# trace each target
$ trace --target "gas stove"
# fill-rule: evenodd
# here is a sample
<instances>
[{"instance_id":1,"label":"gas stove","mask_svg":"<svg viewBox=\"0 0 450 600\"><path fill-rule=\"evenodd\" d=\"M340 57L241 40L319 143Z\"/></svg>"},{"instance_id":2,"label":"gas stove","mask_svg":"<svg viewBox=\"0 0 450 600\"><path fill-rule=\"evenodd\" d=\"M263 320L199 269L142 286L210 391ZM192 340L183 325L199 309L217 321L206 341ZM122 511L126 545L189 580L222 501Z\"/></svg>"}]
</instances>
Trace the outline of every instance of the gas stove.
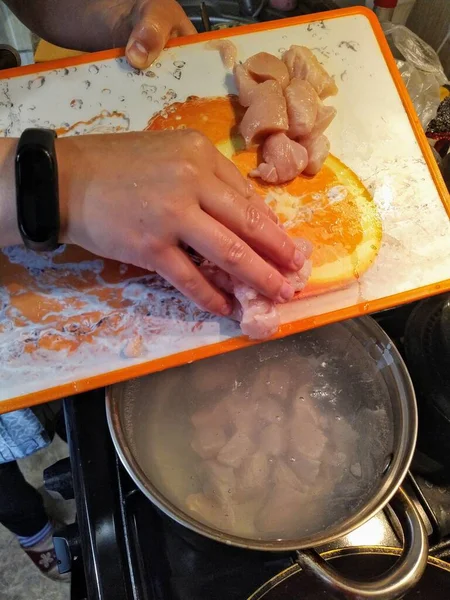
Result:
<instances>
[{"instance_id":1,"label":"gas stove","mask_svg":"<svg viewBox=\"0 0 450 600\"><path fill-rule=\"evenodd\" d=\"M244 600L270 578L295 563L295 555L289 554L257 552L230 547L204 538L174 522L158 511L137 488L121 465L110 438L106 419L104 390L99 389L64 401L71 465L58 465L49 468L45 474L47 485L67 498L75 495L77 503L77 522L61 531L55 539L61 570L72 572L72 600ZM450 470L447 456L441 457L431 451L427 431L420 431L418 447L411 472L404 484L406 491L419 510L427 527L432 555L450 562ZM450 306L450 295L444 295L375 315L376 319L396 344L409 366L417 358L413 351L419 337L423 366L431 356L436 337L432 333L437 314ZM319 551L360 546L401 547L401 534L395 517L388 507L359 529ZM425 384L419 380L416 363L410 369L416 388L420 413L427 414L427 407L431 400ZM442 373L435 372L431 379L436 383ZM435 429L431 438L440 433Z\"/></svg>"}]
</instances>

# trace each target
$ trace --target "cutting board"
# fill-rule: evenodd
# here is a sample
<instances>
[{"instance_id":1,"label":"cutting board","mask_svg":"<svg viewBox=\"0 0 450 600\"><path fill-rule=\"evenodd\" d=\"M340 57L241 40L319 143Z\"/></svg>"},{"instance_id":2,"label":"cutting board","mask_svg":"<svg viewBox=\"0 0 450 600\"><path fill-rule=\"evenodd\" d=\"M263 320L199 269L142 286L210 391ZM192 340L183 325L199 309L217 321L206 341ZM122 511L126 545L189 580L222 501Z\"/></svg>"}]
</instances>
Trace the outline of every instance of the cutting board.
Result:
<instances>
[{"instance_id":1,"label":"cutting board","mask_svg":"<svg viewBox=\"0 0 450 600\"><path fill-rule=\"evenodd\" d=\"M119 50L14 70L3 75L0 84L0 133L17 137L26 126L55 127L60 136L98 132L116 132L192 125L206 130L213 140L245 172L254 158L246 154L232 155L229 131L232 127L229 95L237 91L217 52L206 49L211 38L230 37L237 47L240 61L261 50L279 55L293 43L309 46L339 84L339 95L326 101L336 107L338 116L329 129L332 156L315 180L300 180L284 188L259 188L289 226L312 238L315 246L313 280L300 300L280 308L282 321L279 337L450 290L450 201L376 18L366 9L345 10L263 24L172 41L152 68L143 73L130 68ZM76 248L63 248L52 254L35 254L18 246L0 252L0 411L31 405L241 347L248 343L235 323L202 313L154 274L98 258Z\"/></svg>"}]
</instances>

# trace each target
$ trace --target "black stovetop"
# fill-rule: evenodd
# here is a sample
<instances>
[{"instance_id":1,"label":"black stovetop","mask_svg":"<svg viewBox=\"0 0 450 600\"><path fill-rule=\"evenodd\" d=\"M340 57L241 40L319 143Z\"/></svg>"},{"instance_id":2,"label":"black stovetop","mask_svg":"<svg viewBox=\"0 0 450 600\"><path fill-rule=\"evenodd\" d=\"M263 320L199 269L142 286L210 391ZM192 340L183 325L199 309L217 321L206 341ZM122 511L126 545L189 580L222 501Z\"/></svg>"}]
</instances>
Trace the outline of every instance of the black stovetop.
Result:
<instances>
[{"instance_id":1,"label":"black stovetop","mask_svg":"<svg viewBox=\"0 0 450 600\"><path fill-rule=\"evenodd\" d=\"M69 549L72 572L72 600L112 600L244 600L267 580L294 562L294 555L257 552L229 547L204 538L175 523L159 512L137 488L122 466L115 452L109 433L106 418L104 390L98 390L64 401L72 468L73 486L77 499L77 525L67 528L59 542L59 556L64 557L64 548ZM435 470L429 470L422 453L418 452L415 460L414 477L416 486L414 492L423 509L435 555L450 561L450 472L447 466L442 468L437 479ZM406 323L416 305L411 305L375 315L377 320L404 354L404 336ZM425 301L428 315L432 307L444 301L445 297ZM395 528L385 519L390 535L396 537ZM448 473L447 482L442 474Z\"/></svg>"}]
</instances>

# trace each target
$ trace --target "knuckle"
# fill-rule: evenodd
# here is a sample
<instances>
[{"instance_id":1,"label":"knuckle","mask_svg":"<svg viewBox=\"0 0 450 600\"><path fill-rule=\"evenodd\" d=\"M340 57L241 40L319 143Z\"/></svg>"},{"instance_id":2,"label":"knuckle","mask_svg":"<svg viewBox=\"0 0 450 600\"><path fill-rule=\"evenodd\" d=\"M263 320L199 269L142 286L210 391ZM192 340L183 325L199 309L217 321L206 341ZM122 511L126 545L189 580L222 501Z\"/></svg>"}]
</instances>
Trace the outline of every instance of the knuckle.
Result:
<instances>
[{"instance_id":1,"label":"knuckle","mask_svg":"<svg viewBox=\"0 0 450 600\"><path fill-rule=\"evenodd\" d=\"M207 147L209 143L208 138L204 134L199 131L192 129L186 129L185 132L186 142L189 146L189 149L193 151L202 151Z\"/></svg>"},{"instance_id":2,"label":"knuckle","mask_svg":"<svg viewBox=\"0 0 450 600\"><path fill-rule=\"evenodd\" d=\"M235 266L240 264L243 260L245 256L246 252L246 248L243 242L239 240L228 240L225 247L224 258L226 265L231 266Z\"/></svg>"},{"instance_id":3,"label":"knuckle","mask_svg":"<svg viewBox=\"0 0 450 600\"><path fill-rule=\"evenodd\" d=\"M249 231L259 230L263 227L264 223L263 217L260 210L254 205L248 204L246 208L245 221L246 219L246 226Z\"/></svg>"},{"instance_id":4,"label":"knuckle","mask_svg":"<svg viewBox=\"0 0 450 600\"><path fill-rule=\"evenodd\" d=\"M189 180L198 178L199 174L199 168L192 159L186 158L177 161L175 167L176 177L180 179L189 179Z\"/></svg>"},{"instance_id":5,"label":"knuckle","mask_svg":"<svg viewBox=\"0 0 450 600\"><path fill-rule=\"evenodd\" d=\"M197 277L190 274L186 274L180 277L180 286L185 292L187 294L191 296L196 297L201 293L201 283Z\"/></svg>"}]
</instances>

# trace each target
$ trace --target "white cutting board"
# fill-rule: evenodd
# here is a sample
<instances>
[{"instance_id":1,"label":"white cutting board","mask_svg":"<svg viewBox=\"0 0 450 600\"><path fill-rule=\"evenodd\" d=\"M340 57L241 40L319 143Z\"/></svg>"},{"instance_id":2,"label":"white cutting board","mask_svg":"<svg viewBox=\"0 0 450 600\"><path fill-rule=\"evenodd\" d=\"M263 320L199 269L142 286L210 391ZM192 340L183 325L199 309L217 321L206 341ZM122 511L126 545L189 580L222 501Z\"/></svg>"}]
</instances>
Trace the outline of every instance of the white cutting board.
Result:
<instances>
[{"instance_id":1,"label":"white cutting board","mask_svg":"<svg viewBox=\"0 0 450 600\"><path fill-rule=\"evenodd\" d=\"M339 85L339 94L326 102L336 106L338 115L328 130L332 152L359 176L373 196L383 223L383 244L374 265L352 286L282 306L282 335L376 310L450 289L450 221L443 202L449 203L424 137L417 133L418 124L401 83L393 61L382 38L381 30L371 12L360 9L348 9L322 15L248 27L221 35L232 35L240 61L261 50L278 55L292 44L306 45L312 49ZM36 255L19 247L3 251L0 280L0 412L96 387L242 346L244 342L235 323L202 314L155 277L129 276L126 265L117 267L113 280L105 276L105 261L94 259L60 265L58 255ZM151 70L141 73L131 69L117 51L14 71L0 82L0 133L17 137L25 127L42 126L77 133L143 130L151 117L169 103L184 100L189 96L220 96L235 92L232 78L223 66L218 52L205 50L206 42L219 33L213 33L165 50ZM112 306L90 291L96 286L120 293L129 302ZM123 348L135 335L143 341L139 357L125 358ZM54 325L62 319L78 322L71 332ZM67 283L69 275L84 284L77 290ZM67 298L79 300L77 309ZM99 324L98 313L108 316ZM47 343L50 338L64 343Z\"/></svg>"}]
</instances>

